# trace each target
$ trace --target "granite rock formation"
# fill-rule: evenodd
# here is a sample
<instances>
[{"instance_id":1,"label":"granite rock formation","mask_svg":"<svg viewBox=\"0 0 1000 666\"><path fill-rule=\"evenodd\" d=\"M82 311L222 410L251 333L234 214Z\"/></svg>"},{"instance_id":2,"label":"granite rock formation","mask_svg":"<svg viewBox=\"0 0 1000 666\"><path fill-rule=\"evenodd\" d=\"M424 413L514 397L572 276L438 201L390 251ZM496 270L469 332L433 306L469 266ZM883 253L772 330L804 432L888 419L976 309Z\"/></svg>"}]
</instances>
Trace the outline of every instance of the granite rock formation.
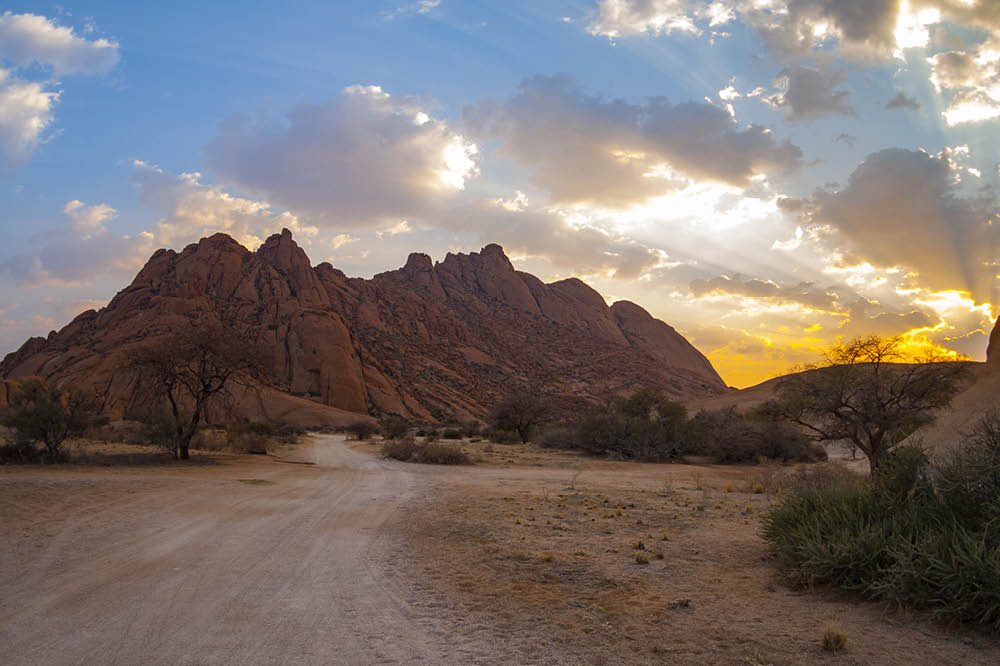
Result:
<instances>
[{"instance_id":1,"label":"granite rock formation","mask_svg":"<svg viewBox=\"0 0 1000 666\"><path fill-rule=\"evenodd\" d=\"M250 330L270 353L263 390L241 397L239 410L246 417L296 421L287 415L309 413L308 423L341 422L353 415L394 412L425 420L482 418L494 403L512 391L527 390L546 395L560 409L646 386L657 386L674 398L707 397L727 390L708 360L677 332L633 303L622 301L608 307L598 293L576 278L547 284L514 268L499 245L488 245L478 253L451 254L435 265L427 255L411 254L404 267L367 279L349 278L326 262L314 267L286 229L252 253L224 234L210 236L180 251L158 249L131 283L101 310L83 312L63 329L44 338L32 338L1 362L0 374L4 379L33 376L97 390L110 414L122 417L137 409L130 349L189 324L192 317L212 317Z\"/></svg>"}]
</instances>

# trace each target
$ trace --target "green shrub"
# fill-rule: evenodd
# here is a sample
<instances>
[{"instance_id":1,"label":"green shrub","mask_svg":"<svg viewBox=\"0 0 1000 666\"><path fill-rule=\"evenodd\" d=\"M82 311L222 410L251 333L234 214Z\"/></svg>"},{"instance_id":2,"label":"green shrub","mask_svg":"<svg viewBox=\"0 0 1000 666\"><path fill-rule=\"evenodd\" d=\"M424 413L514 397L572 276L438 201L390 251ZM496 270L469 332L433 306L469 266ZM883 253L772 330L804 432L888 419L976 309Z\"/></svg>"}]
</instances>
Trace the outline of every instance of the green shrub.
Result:
<instances>
[{"instance_id":1,"label":"green shrub","mask_svg":"<svg viewBox=\"0 0 1000 666\"><path fill-rule=\"evenodd\" d=\"M455 440L462 439L463 436L461 430L454 428L448 428L444 429L441 435L443 439L451 440Z\"/></svg>"},{"instance_id":2,"label":"green shrub","mask_svg":"<svg viewBox=\"0 0 1000 666\"><path fill-rule=\"evenodd\" d=\"M1000 501L997 494L1000 472L1000 419L990 416L983 420L945 463L934 469L919 447L900 446L867 483L848 483L801 489L765 515L762 533L774 551L779 567L793 583L804 585L829 584L895 605L927 608L942 617L980 625L1000 632Z\"/></svg>"},{"instance_id":3,"label":"green shrub","mask_svg":"<svg viewBox=\"0 0 1000 666\"><path fill-rule=\"evenodd\" d=\"M409 429L409 424L407 420L398 414L390 414L382 417L379 421L379 428L384 438L389 439L398 439L406 435Z\"/></svg>"}]
</instances>

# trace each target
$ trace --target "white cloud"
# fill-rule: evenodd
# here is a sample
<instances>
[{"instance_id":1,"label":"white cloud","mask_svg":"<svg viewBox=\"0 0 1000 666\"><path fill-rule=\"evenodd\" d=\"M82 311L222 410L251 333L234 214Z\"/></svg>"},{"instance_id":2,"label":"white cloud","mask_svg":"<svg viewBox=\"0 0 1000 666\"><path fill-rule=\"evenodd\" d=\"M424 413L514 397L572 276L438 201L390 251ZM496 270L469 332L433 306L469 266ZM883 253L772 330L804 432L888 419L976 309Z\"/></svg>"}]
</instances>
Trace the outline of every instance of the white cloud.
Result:
<instances>
[{"instance_id":1,"label":"white cloud","mask_svg":"<svg viewBox=\"0 0 1000 666\"><path fill-rule=\"evenodd\" d=\"M181 245L218 232L226 233L245 246L254 249L268 236L286 227L300 237L311 238L317 236L318 228L301 222L295 215L288 212L274 212L268 203L229 194L220 187L203 184L199 173L170 174L153 165L137 160L133 165L132 182L139 187L142 201L164 215L154 225L154 233L157 243L165 245Z\"/></svg>"},{"instance_id":2,"label":"white cloud","mask_svg":"<svg viewBox=\"0 0 1000 666\"><path fill-rule=\"evenodd\" d=\"M70 219L70 227L84 238L86 238L107 232L104 222L117 217L117 210L106 204L100 204L89 206L79 200L73 200L64 205L64 212Z\"/></svg>"},{"instance_id":3,"label":"white cloud","mask_svg":"<svg viewBox=\"0 0 1000 666\"><path fill-rule=\"evenodd\" d=\"M553 204L589 203L610 206L626 206L688 186L689 179L717 181L744 188L762 174L795 170L800 164L802 150L787 141L780 141L768 130L757 125L740 126L725 109L707 103L693 102L674 105L662 98L652 98L643 106L586 94L571 77L539 77L523 80L513 98L501 104L486 103L464 109L466 124L474 131L503 140L499 150L532 170L532 184L549 191Z\"/></svg>"},{"instance_id":4,"label":"white cloud","mask_svg":"<svg viewBox=\"0 0 1000 666\"><path fill-rule=\"evenodd\" d=\"M0 68L0 166L8 169L25 163L30 157L39 144L45 140L45 132L53 120L53 108L59 99L60 93L45 90L41 84L21 80L13 76L10 71Z\"/></svg>"},{"instance_id":5,"label":"white cloud","mask_svg":"<svg viewBox=\"0 0 1000 666\"><path fill-rule=\"evenodd\" d=\"M647 33L656 35L674 32L684 32L700 34L701 30L695 25L693 11L698 3L687 0L601 0L598 15L588 27L590 33L596 36L605 36L612 39L628 35Z\"/></svg>"},{"instance_id":6,"label":"white cloud","mask_svg":"<svg viewBox=\"0 0 1000 666\"><path fill-rule=\"evenodd\" d=\"M14 14L8 11L0 15L0 62L13 65L14 69L0 66L0 169L9 170L26 163L39 145L47 139L45 133L53 121L53 109L60 99L61 93L51 89L53 82L29 81L15 74L18 68L23 69L35 64L51 69L55 75L96 74L110 69L118 60L118 44L103 38L93 41L77 36L71 28L59 26L45 17L32 14Z\"/></svg>"},{"instance_id":7,"label":"white cloud","mask_svg":"<svg viewBox=\"0 0 1000 666\"><path fill-rule=\"evenodd\" d=\"M50 67L57 76L75 74L95 74L105 72L115 65L119 58L117 42L102 38L91 40L76 35L72 28L60 26L46 17L33 14L15 14L8 11L0 15L0 57L20 67L26 67L34 63Z\"/></svg>"},{"instance_id":8,"label":"white cloud","mask_svg":"<svg viewBox=\"0 0 1000 666\"><path fill-rule=\"evenodd\" d=\"M932 69L931 82L939 92L946 92L952 94L947 107L942 115L950 126L993 119L1000 116L1000 37L973 50L965 51L950 51L939 53L927 59Z\"/></svg>"},{"instance_id":9,"label":"white cloud","mask_svg":"<svg viewBox=\"0 0 1000 666\"><path fill-rule=\"evenodd\" d=\"M355 228L384 225L412 216L426 216L439 210L478 173L476 163L477 147L442 121L436 119L416 100L392 96L376 86L350 86L323 106L304 103L293 108L283 120L234 117L221 124L218 136L207 148L210 165L228 183L311 218L321 224Z\"/></svg>"}]
</instances>

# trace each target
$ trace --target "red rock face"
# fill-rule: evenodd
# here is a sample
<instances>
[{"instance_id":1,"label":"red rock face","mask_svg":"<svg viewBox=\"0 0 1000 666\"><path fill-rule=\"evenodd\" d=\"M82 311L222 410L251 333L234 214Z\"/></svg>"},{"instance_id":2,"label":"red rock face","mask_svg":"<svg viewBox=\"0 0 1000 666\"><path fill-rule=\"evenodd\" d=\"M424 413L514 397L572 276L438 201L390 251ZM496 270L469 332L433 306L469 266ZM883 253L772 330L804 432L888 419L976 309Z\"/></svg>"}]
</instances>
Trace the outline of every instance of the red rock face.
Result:
<instances>
[{"instance_id":1,"label":"red rock face","mask_svg":"<svg viewBox=\"0 0 1000 666\"><path fill-rule=\"evenodd\" d=\"M35 374L49 380L94 388L103 396L108 413L121 416L136 408L128 354L135 346L182 326L190 314L212 315L252 329L271 351L267 399L255 398L256 407L240 406L250 417L278 418L290 408L284 395L334 409L338 415L395 412L422 419L450 420L484 416L495 403L512 391L527 390L550 397L556 407L564 410L616 393L656 385L675 398L706 396L727 390L707 359L670 327L631 302L620 302L608 307L598 293L576 278L545 285L532 275L516 272L500 246L488 245L480 253L451 254L435 265L426 255L412 254L403 268L367 279L349 278L325 262L314 268L286 229L252 253L221 233L177 252L159 249L130 285L99 312L87 311L46 339L34 337L0 363L0 376L11 379Z\"/></svg>"}]
</instances>

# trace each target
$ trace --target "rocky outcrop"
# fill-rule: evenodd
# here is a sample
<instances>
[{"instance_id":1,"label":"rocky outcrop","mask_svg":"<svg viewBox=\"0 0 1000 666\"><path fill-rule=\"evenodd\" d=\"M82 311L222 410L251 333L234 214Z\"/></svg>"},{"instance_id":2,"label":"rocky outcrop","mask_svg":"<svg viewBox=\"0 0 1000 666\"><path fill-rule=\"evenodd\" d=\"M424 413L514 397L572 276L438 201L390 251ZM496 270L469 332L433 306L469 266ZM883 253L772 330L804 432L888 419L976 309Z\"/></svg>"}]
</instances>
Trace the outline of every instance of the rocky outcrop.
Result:
<instances>
[{"instance_id":1,"label":"rocky outcrop","mask_svg":"<svg viewBox=\"0 0 1000 666\"><path fill-rule=\"evenodd\" d=\"M35 374L48 380L95 388L112 415L123 415L136 408L129 354L136 346L187 324L191 316L214 317L252 331L269 352L266 389L241 402L239 408L247 417L283 419L282 414L309 412L310 423L323 420L326 407L330 421L342 422L345 414L399 413L427 420L482 417L495 402L516 389L544 393L565 409L615 393L656 385L677 399L711 395L727 390L709 361L674 330L631 302L618 302L609 308L599 294L577 278L548 284L515 270L499 245L488 245L476 254L449 254L436 265L426 254L411 254L404 267L366 279L350 278L326 263L314 267L286 229L252 253L224 234L213 235L180 251L158 250L130 284L100 311L87 311L47 338L32 338L0 364L0 375L10 379Z\"/></svg>"}]
</instances>

